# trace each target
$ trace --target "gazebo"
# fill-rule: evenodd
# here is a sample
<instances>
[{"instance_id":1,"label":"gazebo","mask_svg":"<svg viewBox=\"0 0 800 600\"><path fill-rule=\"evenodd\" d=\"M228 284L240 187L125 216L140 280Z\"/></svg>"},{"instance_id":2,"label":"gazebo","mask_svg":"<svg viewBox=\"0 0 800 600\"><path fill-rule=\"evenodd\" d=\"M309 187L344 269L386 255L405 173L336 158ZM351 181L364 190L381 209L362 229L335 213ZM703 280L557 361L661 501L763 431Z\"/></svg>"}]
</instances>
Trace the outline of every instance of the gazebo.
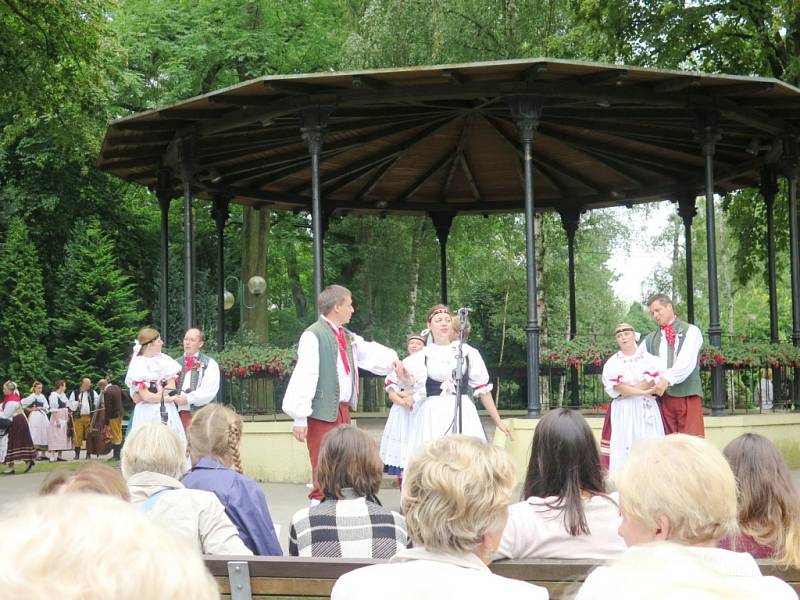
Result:
<instances>
[{"instance_id":1,"label":"gazebo","mask_svg":"<svg viewBox=\"0 0 800 600\"><path fill-rule=\"evenodd\" d=\"M167 256L167 212L172 198L183 196L185 239L185 316L187 326L194 325L192 203L197 197L211 202L219 239L219 321L223 319L222 237L230 202L276 209L309 211L312 217L315 294L323 288L322 243L329 217L344 213L426 215L432 219L440 243L442 301L447 301L446 244L453 217L524 210L526 224L528 381L528 414L539 415L539 330L536 299L533 211L558 210L568 239L570 296L570 336L576 335L574 240L581 212L596 208L670 199L676 202L686 230L688 321L694 321L691 239L690 230L698 194L706 198L709 295L709 342L721 346L713 195L747 187L759 187L767 208L771 338L778 342L773 205L779 176L787 177L789 193L793 323L792 342L800 347L800 256L798 252L797 180L799 167L800 89L774 79L673 71L544 59L264 77L110 123L97 163L99 168L155 191L162 213L161 274L161 320L166 324ZM712 368L712 415L723 414L725 404L722 368Z\"/></svg>"}]
</instances>

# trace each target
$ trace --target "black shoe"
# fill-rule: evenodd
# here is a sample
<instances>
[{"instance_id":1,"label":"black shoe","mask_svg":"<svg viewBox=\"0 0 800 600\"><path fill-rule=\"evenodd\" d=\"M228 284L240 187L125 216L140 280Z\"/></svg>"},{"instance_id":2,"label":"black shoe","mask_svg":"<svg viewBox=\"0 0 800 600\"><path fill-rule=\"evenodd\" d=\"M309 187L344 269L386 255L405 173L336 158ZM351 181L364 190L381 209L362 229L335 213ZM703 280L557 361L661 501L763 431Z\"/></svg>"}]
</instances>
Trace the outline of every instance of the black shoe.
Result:
<instances>
[{"instance_id":1,"label":"black shoe","mask_svg":"<svg viewBox=\"0 0 800 600\"><path fill-rule=\"evenodd\" d=\"M28 461L27 462L27 466L23 473L27 473L32 469L35 464L35 461L31 460L30 460Z\"/></svg>"},{"instance_id":2,"label":"black shoe","mask_svg":"<svg viewBox=\"0 0 800 600\"><path fill-rule=\"evenodd\" d=\"M67 459L65 459L59 456L58 458L57 456L56 462L68 462Z\"/></svg>"}]
</instances>

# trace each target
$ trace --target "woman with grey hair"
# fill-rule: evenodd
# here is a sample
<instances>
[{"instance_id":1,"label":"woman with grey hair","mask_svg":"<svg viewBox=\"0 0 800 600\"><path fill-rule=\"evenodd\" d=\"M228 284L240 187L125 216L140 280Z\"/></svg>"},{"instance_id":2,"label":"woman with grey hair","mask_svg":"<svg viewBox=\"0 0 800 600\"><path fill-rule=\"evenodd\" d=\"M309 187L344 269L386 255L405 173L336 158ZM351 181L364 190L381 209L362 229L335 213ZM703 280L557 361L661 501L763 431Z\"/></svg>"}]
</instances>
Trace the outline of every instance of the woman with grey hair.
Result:
<instances>
[{"instance_id":1,"label":"woman with grey hair","mask_svg":"<svg viewBox=\"0 0 800 600\"><path fill-rule=\"evenodd\" d=\"M237 529L230 520L216 495L210 492L185 488L179 480L187 468L186 447L175 431L168 426L157 422L146 422L139 425L128 437L122 451L121 462L122 473L127 481L133 505L168 529L193 541L203 554L228 555L253 555L241 540Z\"/></svg>"},{"instance_id":2,"label":"woman with grey hair","mask_svg":"<svg viewBox=\"0 0 800 600\"><path fill-rule=\"evenodd\" d=\"M452 597L461 600L484 600L489 597L507 600L547 600L549 591L535 585L495 575L487 568L502 536L515 483L515 470L510 458L504 450L469 436L453 435L437 439L422 447L412 459L405 476L401 503L409 533L415 545L412 549L402 550L386 563L362 568L341 576L332 590L331 600L370 600L378 594L384 600Z\"/></svg>"}]
</instances>

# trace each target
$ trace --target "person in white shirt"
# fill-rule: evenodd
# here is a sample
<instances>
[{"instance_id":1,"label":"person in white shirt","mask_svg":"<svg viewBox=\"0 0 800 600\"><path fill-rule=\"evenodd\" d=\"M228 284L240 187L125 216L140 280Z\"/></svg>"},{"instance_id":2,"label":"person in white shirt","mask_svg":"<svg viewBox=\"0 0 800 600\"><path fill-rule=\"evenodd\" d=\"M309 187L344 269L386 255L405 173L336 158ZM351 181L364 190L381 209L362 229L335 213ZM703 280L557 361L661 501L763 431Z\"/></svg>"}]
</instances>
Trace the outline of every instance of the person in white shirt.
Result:
<instances>
[{"instance_id":1,"label":"person in white shirt","mask_svg":"<svg viewBox=\"0 0 800 600\"><path fill-rule=\"evenodd\" d=\"M343 423L350 423L350 410L356 410L358 398L358 369L362 368L379 375L388 375L393 369L402 380L407 380L407 374L395 351L375 342L368 342L345 328L354 313L351 292L341 285L330 285L321 292L317 301L320 318L305 330L299 340L296 363L283 399L282 410L294 420L293 433L296 440L307 445L312 469L313 488L308 498L317 502L323 498L316 476L316 468L320 447L325 433Z\"/></svg>"},{"instance_id":2,"label":"person in white shirt","mask_svg":"<svg viewBox=\"0 0 800 600\"><path fill-rule=\"evenodd\" d=\"M47 459L46 453L48 448L48 436L49 422L48 418L49 408L49 402L42 392L43 386L42 382L35 381L32 386L32 391L28 396L22 399L21 403L23 407L30 410L28 421L32 439L34 446L38 452L37 460L43 460Z\"/></svg>"},{"instance_id":3,"label":"person in white shirt","mask_svg":"<svg viewBox=\"0 0 800 600\"><path fill-rule=\"evenodd\" d=\"M64 379L57 379L54 385L54 389L49 396L49 402L50 424L48 434L48 448L51 462L67 462L61 455L62 451L73 448L70 438L71 434L71 422L69 414L69 400L65 393L66 385Z\"/></svg>"},{"instance_id":4,"label":"person in white shirt","mask_svg":"<svg viewBox=\"0 0 800 600\"><path fill-rule=\"evenodd\" d=\"M388 562L358 569L341 576L333 587L330 600L370 600L378 596L383 600L440 600L444 598L463 600L547 600L549 594L545 588L493 574L488 567L501 538L516 480L514 465L506 451L471 436L449 435L432 441L418 450L406 470L401 502L408 530L415 547L398 552Z\"/></svg>"},{"instance_id":5,"label":"person in white shirt","mask_svg":"<svg viewBox=\"0 0 800 600\"><path fill-rule=\"evenodd\" d=\"M647 302L651 314L659 326L659 330L648 334L641 345L651 354L657 357L660 368L654 391L655 395L660 396L660 406L666 434L683 433L704 437L704 427L702 397L702 387L700 378L699 359L703 343L703 337L699 328L680 319L675 314L672 300L666 294L655 294Z\"/></svg>"},{"instance_id":6,"label":"person in white shirt","mask_svg":"<svg viewBox=\"0 0 800 600\"><path fill-rule=\"evenodd\" d=\"M180 365L181 369L176 388L181 392L176 400L180 418L185 430L189 427L193 413L200 408L214 401L217 396L220 384L220 371L218 363L212 358L201 352L204 345L204 334L199 328L190 328L185 334L183 341L184 355L176 359Z\"/></svg>"},{"instance_id":7,"label":"person in white shirt","mask_svg":"<svg viewBox=\"0 0 800 600\"><path fill-rule=\"evenodd\" d=\"M76 460L80 458L80 454L81 448L87 436L91 422L92 412L98 409L98 404L99 396L92 388L92 381L88 378L83 378L79 389L72 392L69 398L69 408L72 414L73 430L73 444ZM87 460L89 457L88 448L87 450Z\"/></svg>"},{"instance_id":8,"label":"person in white shirt","mask_svg":"<svg viewBox=\"0 0 800 600\"><path fill-rule=\"evenodd\" d=\"M619 533L629 547L622 556L625 560L645 562L660 551L657 542L671 542L682 546L688 558L682 561L687 566L701 561L720 580L738 589L744 598L769 598L773 600L796 600L797 596L790 586L778 578L762 576L758 565L750 554L735 552L718 547L722 539L736 534L739 529L735 477L722 452L703 438L684 434L675 434L664 437L641 440L617 475L622 517ZM592 600L610 597L610 592L625 586L626 579L620 579L612 567L600 567L588 575L575 600ZM705 582L701 579L683 588L680 597L701 597L690 594L705 589ZM675 565L676 572L665 574L682 577L683 566ZM670 562L661 567L669 570Z\"/></svg>"}]
</instances>

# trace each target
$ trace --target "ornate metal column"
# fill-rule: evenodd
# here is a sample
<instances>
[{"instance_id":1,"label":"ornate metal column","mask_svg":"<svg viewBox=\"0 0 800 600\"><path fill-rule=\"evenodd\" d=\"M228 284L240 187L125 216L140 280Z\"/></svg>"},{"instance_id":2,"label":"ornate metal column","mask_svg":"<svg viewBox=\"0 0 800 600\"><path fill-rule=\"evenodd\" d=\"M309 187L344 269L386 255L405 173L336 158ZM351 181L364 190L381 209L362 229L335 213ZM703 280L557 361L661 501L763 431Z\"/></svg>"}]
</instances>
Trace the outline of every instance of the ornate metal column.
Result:
<instances>
[{"instance_id":1,"label":"ornate metal column","mask_svg":"<svg viewBox=\"0 0 800 600\"><path fill-rule=\"evenodd\" d=\"M705 160L705 183L707 238L709 305L709 341L712 346L721 347L721 332L718 293L716 251L715 217L714 202L714 165L713 160L716 142L722 137L717 126L717 113L709 111L700 116L700 130L697 137ZM725 401L724 372L721 366L713 365L712 370L712 397L711 402L712 416L719 416L724 414L725 408Z\"/></svg>"},{"instance_id":2,"label":"ornate metal column","mask_svg":"<svg viewBox=\"0 0 800 600\"><path fill-rule=\"evenodd\" d=\"M218 347L220 351L224 349L225 340L224 297L225 288L224 286L225 276L224 253L224 228L229 216L230 195L215 194L213 198L213 203L211 207L211 215L215 222L217 235L217 297L218 306L217 315L217 337Z\"/></svg>"},{"instance_id":3,"label":"ornate metal column","mask_svg":"<svg viewBox=\"0 0 800 600\"><path fill-rule=\"evenodd\" d=\"M579 209L566 209L559 212L562 225L566 234L568 245L568 277L569 299L569 339L575 339L577 332L576 301L575 270L575 236L579 226L580 214ZM580 407L578 374L576 366L570 366L570 404L574 407Z\"/></svg>"},{"instance_id":4,"label":"ornate metal column","mask_svg":"<svg viewBox=\"0 0 800 600\"><path fill-rule=\"evenodd\" d=\"M326 131L327 120L333 109L332 107L314 106L300 111L301 129L302 138L307 144L311 158L312 178L312 200L311 213L312 217L314 302L324 287L323 243L324 229L319 170L319 159Z\"/></svg>"},{"instance_id":5,"label":"ornate metal column","mask_svg":"<svg viewBox=\"0 0 800 600\"><path fill-rule=\"evenodd\" d=\"M695 323L694 304L693 267L692 244L691 229L693 218L697 215L696 204L696 193L692 190L688 190L678 198L678 212L683 221L684 227L685 250L686 254L686 285L687 319L689 323Z\"/></svg>"},{"instance_id":6,"label":"ornate metal column","mask_svg":"<svg viewBox=\"0 0 800 600\"><path fill-rule=\"evenodd\" d=\"M447 274L447 254L446 247L452 223L455 215L452 213L428 213L433 223L439 243L440 253L440 291L441 303L446 305L448 301Z\"/></svg>"},{"instance_id":7,"label":"ornate metal column","mask_svg":"<svg viewBox=\"0 0 800 600\"><path fill-rule=\"evenodd\" d=\"M512 116L519 131L523 149L526 247L527 341L528 417L537 417L541 415L541 401L539 389L539 343L540 329L538 320L536 273L535 237L534 219L535 215L532 154L534 133L538 126L542 103L540 99L534 96L519 96L509 99Z\"/></svg>"},{"instance_id":8,"label":"ornate metal column","mask_svg":"<svg viewBox=\"0 0 800 600\"><path fill-rule=\"evenodd\" d=\"M192 198L192 180L195 170L194 152L192 140L183 137L180 144L181 154L181 165L184 195L184 278L185 330L195 326L194 305L194 295L195 291L194 280L194 250L193 227Z\"/></svg>"},{"instance_id":9,"label":"ornate metal column","mask_svg":"<svg viewBox=\"0 0 800 600\"><path fill-rule=\"evenodd\" d=\"M168 289L169 279L168 275L169 265L168 259L169 245L168 227L169 219L169 209L171 198L170 182L172 173L170 168L161 168L158 173L158 179L156 193L161 213L160 226L160 251L159 255L160 269L160 287L159 292L160 314L160 333L165 346L168 342Z\"/></svg>"},{"instance_id":10,"label":"ornate metal column","mask_svg":"<svg viewBox=\"0 0 800 600\"><path fill-rule=\"evenodd\" d=\"M770 338L773 343L779 343L778 314L777 289L776 260L776 250L774 236L774 201L778 191L777 174L774 166L766 166L761 173L760 192L766 205L767 221L767 230L766 239L767 251L770 321Z\"/></svg>"},{"instance_id":11,"label":"ornate metal column","mask_svg":"<svg viewBox=\"0 0 800 600\"><path fill-rule=\"evenodd\" d=\"M800 246L800 234L798 220L797 189L798 172L800 171L800 152L798 152L798 137L786 137L784 141L782 167L783 173L787 180L788 187L790 239L791 273L792 307L792 342L795 347L800 347ZM794 368L793 403L796 409L800 401L800 368Z\"/></svg>"}]
</instances>

